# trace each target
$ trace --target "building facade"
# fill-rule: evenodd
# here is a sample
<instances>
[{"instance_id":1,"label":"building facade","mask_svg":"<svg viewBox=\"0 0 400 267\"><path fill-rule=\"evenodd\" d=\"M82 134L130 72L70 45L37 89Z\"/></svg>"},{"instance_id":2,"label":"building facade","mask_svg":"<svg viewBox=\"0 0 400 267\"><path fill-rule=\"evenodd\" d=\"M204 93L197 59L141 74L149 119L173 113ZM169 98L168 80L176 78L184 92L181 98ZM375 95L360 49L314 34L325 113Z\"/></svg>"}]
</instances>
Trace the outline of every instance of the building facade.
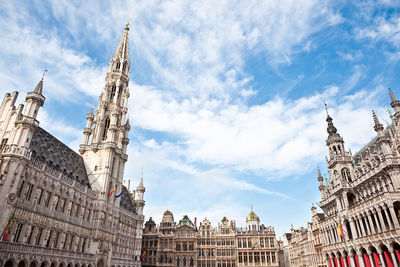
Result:
<instances>
[{"instance_id":1,"label":"building facade","mask_svg":"<svg viewBox=\"0 0 400 267\"><path fill-rule=\"evenodd\" d=\"M117 49L110 61L104 88L100 96L97 110L88 114L86 127L83 132L83 141L79 148L80 155L39 126L37 118L40 109L45 103L43 78L32 92L27 93L25 105L15 106L18 93L6 94L0 107L0 139L1 143L0 164L0 209L2 215L0 219L0 228L2 232L0 244L0 265L9 266L99 266L141 266L140 258L144 217L143 212L144 203L143 196L145 191L142 178L136 191L129 191L129 181L123 181L130 125L126 117L127 109L130 61L128 55L128 37L129 25L127 25Z\"/></svg>"},{"instance_id":2,"label":"building facade","mask_svg":"<svg viewBox=\"0 0 400 267\"><path fill-rule=\"evenodd\" d=\"M345 148L344 142L333 123L332 119L328 114L326 120L328 124L328 137L326 143L329 153L327 161L330 177L325 181L319 172L318 174L319 188L321 195L320 205L326 217L321 221L319 228L326 265L340 267L350 266L371 267L385 266L390 267L394 266L398 267L400 262L400 245L399 241L400 231L399 219L400 201L400 103L395 97L393 93L389 88L391 103L395 115L391 116L393 124L384 128L373 111L372 117L377 135L372 141L355 154Z\"/></svg>"},{"instance_id":3,"label":"building facade","mask_svg":"<svg viewBox=\"0 0 400 267\"><path fill-rule=\"evenodd\" d=\"M278 266L278 248L274 228L261 225L259 218L252 210L246 220L246 228L237 228L235 221L229 221L225 216L221 221L214 229L208 219L204 219L197 228L196 221L193 224L186 215L177 223L174 222L173 216L170 211L166 211L160 224L157 230L158 236L158 242L157 261L154 265L151 257L144 257L142 260L144 266L172 266L189 267L193 266L204 267L226 267L249 266ZM154 231L149 231L146 226L143 233L143 250L142 255L148 255L148 251L154 250L146 240L154 239ZM173 244L171 249L169 244ZM151 223L149 220L146 225Z\"/></svg>"}]
</instances>

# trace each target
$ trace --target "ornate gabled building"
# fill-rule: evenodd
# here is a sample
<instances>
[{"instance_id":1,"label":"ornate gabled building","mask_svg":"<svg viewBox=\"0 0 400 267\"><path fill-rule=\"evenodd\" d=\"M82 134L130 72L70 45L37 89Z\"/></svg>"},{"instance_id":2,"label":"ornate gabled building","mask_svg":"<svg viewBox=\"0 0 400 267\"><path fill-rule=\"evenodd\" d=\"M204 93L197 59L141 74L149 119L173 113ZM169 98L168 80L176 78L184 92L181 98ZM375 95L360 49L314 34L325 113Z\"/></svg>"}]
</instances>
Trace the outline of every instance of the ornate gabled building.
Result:
<instances>
[{"instance_id":1,"label":"ornate gabled building","mask_svg":"<svg viewBox=\"0 0 400 267\"><path fill-rule=\"evenodd\" d=\"M209 220L204 218L197 229L196 217L193 224L186 214L179 223L175 223L171 212L167 210L164 214L161 222L156 232L158 233L158 243L154 238L154 231L150 226L154 223L151 219L146 224L143 235L143 266L171 266L188 267L192 266L205 267L225 267L248 266L278 266L278 248L274 228L260 225L260 219L252 210L246 219L246 227L237 229L235 221L229 221L225 216L221 221L216 228L213 228ZM156 253L153 252L155 243L159 245ZM157 255L157 261L155 265L153 261L154 257L149 255ZM153 240L152 244L149 240Z\"/></svg>"},{"instance_id":2,"label":"ornate gabled building","mask_svg":"<svg viewBox=\"0 0 400 267\"><path fill-rule=\"evenodd\" d=\"M145 191L142 178L136 191L129 191L129 181L124 181L124 170L127 157L126 151L129 140L128 135L130 128L129 122L126 118L129 89L128 24L118 47L110 62L103 89L96 112L91 111L87 117L87 123L83 133L84 138L78 154L39 126L37 116L45 101L44 92L44 82L42 78L34 90L27 94L25 107L21 104L15 107L18 93L6 94L0 108L0 140L1 144L0 161L0 200L0 228L2 232L0 244L0 265L9 266L99 266L141 266L140 256L144 216L143 211L144 204L143 195Z\"/></svg>"},{"instance_id":3,"label":"ornate gabled building","mask_svg":"<svg viewBox=\"0 0 400 267\"><path fill-rule=\"evenodd\" d=\"M394 266L398 267L400 262L400 245L399 241L400 231L399 219L400 203L400 102L394 97L393 92L389 89L391 105L396 113L392 116L393 124L385 128L379 121L376 114L372 111L372 117L377 135L373 140L354 155L345 148L343 139L338 132L331 117L327 114L328 136L326 143L329 151L329 157L327 161L330 177L325 183L319 172L318 178L321 195L320 205L325 214L325 218L321 220L319 229L322 239L323 251L327 266L344 266L376 267L381 266L390 267Z\"/></svg>"}]
</instances>

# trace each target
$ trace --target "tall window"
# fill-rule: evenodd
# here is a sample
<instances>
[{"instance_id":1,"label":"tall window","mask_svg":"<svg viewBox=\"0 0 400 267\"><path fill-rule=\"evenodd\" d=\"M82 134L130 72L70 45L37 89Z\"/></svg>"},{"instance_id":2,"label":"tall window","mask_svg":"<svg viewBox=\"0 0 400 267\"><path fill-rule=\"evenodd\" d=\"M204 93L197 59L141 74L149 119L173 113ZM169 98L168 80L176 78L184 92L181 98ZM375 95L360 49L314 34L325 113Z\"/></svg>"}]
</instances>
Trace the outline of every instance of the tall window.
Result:
<instances>
[{"instance_id":1,"label":"tall window","mask_svg":"<svg viewBox=\"0 0 400 267\"><path fill-rule=\"evenodd\" d=\"M115 95L116 91L116 85L113 85L111 91L110 97L110 101L112 101Z\"/></svg>"},{"instance_id":2,"label":"tall window","mask_svg":"<svg viewBox=\"0 0 400 267\"><path fill-rule=\"evenodd\" d=\"M33 185L28 183L28 187L26 195L26 200L27 200L29 201L31 197L33 186Z\"/></svg>"},{"instance_id":3,"label":"tall window","mask_svg":"<svg viewBox=\"0 0 400 267\"><path fill-rule=\"evenodd\" d=\"M342 178L343 179L349 182L353 182L352 181L349 170L348 168L344 168L341 170Z\"/></svg>"},{"instance_id":4,"label":"tall window","mask_svg":"<svg viewBox=\"0 0 400 267\"><path fill-rule=\"evenodd\" d=\"M107 135L110 124L110 120L108 116L105 121L105 123L103 133L103 140L106 140L107 139Z\"/></svg>"},{"instance_id":5,"label":"tall window","mask_svg":"<svg viewBox=\"0 0 400 267\"><path fill-rule=\"evenodd\" d=\"M20 197L23 189L24 187L24 183L26 182L22 181L20 186L17 192L17 197Z\"/></svg>"},{"instance_id":6,"label":"tall window","mask_svg":"<svg viewBox=\"0 0 400 267\"><path fill-rule=\"evenodd\" d=\"M14 242L18 242L19 241L20 233L21 235L22 226L23 226L22 224L18 224L15 234L14 238Z\"/></svg>"},{"instance_id":7,"label":"tall window","mask_svg":"<svg viewBox=\"0 0 400 267\"><path fill-rule=\"evenodd\" d=\"M121 65L119 61L117 61L116 66L116 70L119 70L120 69L120 65Z\"/></svg>"}]
</instances>

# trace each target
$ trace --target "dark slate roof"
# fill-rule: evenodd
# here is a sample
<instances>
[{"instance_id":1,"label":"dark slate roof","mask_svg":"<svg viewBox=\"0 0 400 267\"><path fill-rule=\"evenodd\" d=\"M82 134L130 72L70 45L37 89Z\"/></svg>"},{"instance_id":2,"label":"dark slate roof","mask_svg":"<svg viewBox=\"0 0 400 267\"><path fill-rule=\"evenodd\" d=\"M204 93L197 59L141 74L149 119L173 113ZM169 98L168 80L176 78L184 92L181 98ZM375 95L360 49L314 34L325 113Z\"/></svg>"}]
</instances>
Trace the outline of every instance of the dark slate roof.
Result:
<instances>
[{"instance_id":1,"label":"dark slate roof","mask_svg":"<svg viewBox=\"0 0 400 267\"><path fill-rule=\"evenodd\" d=\"M54 169L63 172L67 176L90 188L90 184L89 181L84 164L83 158L77 153L46 131L40 127L38 127L32 137L30 148L32 151L32 159L37 159L45 163L50 167Z\"/></svg>"},{"instance_id":2,"label":"dark slate roof","mask_svg":"<svg viewBox=\"0 0 400 267\"><path fill-rule=\"evenodd\" d=\"M135 207L134 206L129 196L129 193L126 187L124 186L122 186L122 193L120 201L120 206L134 213L136 213Z\"/></svg>"}]
</instances>

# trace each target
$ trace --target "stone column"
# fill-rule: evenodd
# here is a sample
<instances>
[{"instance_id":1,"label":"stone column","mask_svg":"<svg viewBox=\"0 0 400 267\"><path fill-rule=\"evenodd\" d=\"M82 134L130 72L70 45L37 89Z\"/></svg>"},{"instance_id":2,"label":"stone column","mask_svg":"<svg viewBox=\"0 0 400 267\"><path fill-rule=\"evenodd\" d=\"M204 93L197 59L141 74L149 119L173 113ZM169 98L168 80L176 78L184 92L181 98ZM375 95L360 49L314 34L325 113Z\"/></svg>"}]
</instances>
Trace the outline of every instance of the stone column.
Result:
<instances>
[{"instance_id":1,"label":"stone column","mask_svg":"<svg viewBox=\"0 0 400 267\"><path fill-rule=\"evenodd\" d=\"M394 249L390 249L389 251L394 265L395 267L399 267L398 263L397 262L396 255L394 251Z\"/></svg>"},{"instance_id":2,"label":"stone column","mask_svg":"<svg viewBox=\"0 0 400 267\"><path fill-rule=\"evenodd\" d=\"M374 260L373 253L369 252L368 255L370 262L372 267L378 267L380 266L375 266L375 261Z\"/></svg>"},{"instance_id":3,"label":"stone column","mask_svg":"<svg viewBox=\"0 0 400 267\"><path fill-rule=\"evenodd\" d=\"M372 234L376 234L376 231L374 227L373 220L372 222L371 214L368 214L368 212L371 212L369 211L368 210L367 215L370 226L372 233Z\"/></svg>"},{"instance_id":4,"label":"stone column","mask_svg":"<svg viewBox=\"0 0 400 267\"><path fill-rule=\"evenodd\" d=\"M358 252L357 255L360 267L366 267L364 261L363 255L362 252Z\"/></svg>"},{"instance_id":5,"label":"stone column","mask_svg":"<svg viewBox=\"0 0 400 267\"><path fill-rule=\"evenodd\" d=\"M386 224L385 224L383 219L382 212L383 211L382 207L379 206L378 209L378 214L380 223L382 227L382 231L386 231L388 230Z\"/></svg>"},{"instance_id":6,"label":"stone column","mask_svg":"<svg viewBox=\"0 0 400 267\"><path fill-rule=\"evenodd\" d=\"M385 215L389 224L389 229L392 230L394 229L394 227L390 219L389 215L388 208L384 208Z\"/></svg>"},{"instance_id":7,"label":"stone column","mask_svg":"<svg viewBox=\"0 0 400 267\"><path fill-rule=\"evenodd\" d=\"M378 231L378 233L381 233L382 231L380 224L380 221L379 220L376 212L373 212L373 215L377 225Z\"/></svg>"},{"instance_id":8,"label":"stone column","mask_svg":"<svg viewBox=\"0 0 400 267\"><path fill-rule=\"evenodd\" d=\"M361 228L362 234L362 236L367 236L367 234L364 228L364 225L362 220L362 216L360 215L359 221L358 221Z\"/></svg>"},{"instance_id":9,"label":"stone column","mask_svg":"<svg viewBox=\"0 0 400 267\"><path fill-rule=\"evenodd\" d=\"M381 263L383 267L387 267L387 265L384 259L383 252L381 251L377 254L379 254L380 262Z\"/></svg>"},{"instance_id":10,"label":"stone column","mask_svg":"<svg viewBox=\"0 0 400 267\"><path fill-rule=\"evenodd\" d=\"M400 227L398 219L394 210L394 209L393 205L389 205L389 207L388 208L393 220L394 225L396 229L399 229Z\"/></svg>"},{"instance_id":11,"label":"stone column","mask_svg":"<svg viewBox=\"0 0 400 267\"><path fill-rule=\"evenodd\" d=\"M354 259L355 255L350 255L350 257L351 267L358 267L356 266L355 257Z\"/></svg>"},{"instance_id":12,"label":"stone column","mask_svg":"<svg viewBox=\"0 0 400 267\"><path fill-rule=\"evenodd\" d=\"M362 222L363 220L365 223L366 229L365 229L367 233L367 235L371 235L372 234L369 223L368 222L367 216L366 214L364 215L363 216Z\"/></svg>"},{"instance_id":13,"label":"stone column","mask_svg":"<svg viewBox=\"0 0 400 267\"><path fill-rule=\"evenodd\" d=\"M353 239L358 238L358 235L355 227L354 220L355 219L351 218L349 220L351 232L352 232Z\"/></svg>"}]
</instances>

